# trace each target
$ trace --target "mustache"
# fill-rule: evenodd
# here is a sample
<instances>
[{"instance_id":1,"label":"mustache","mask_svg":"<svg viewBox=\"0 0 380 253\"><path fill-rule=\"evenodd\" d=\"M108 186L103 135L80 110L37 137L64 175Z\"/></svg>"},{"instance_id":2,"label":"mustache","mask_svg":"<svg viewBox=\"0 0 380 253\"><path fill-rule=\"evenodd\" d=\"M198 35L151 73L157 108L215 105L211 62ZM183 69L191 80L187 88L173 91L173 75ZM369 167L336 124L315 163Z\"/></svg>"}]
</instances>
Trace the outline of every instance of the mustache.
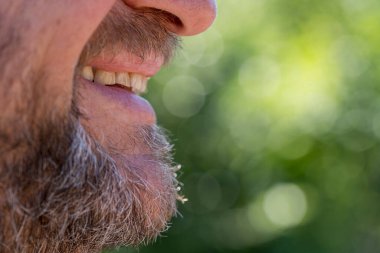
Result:
<instances>
[{"instance_id":1,"label":"mustache","mask_svg":"<svg viewBox=\"0 0 380 253\"><path fill-rule=\"evenodd\" d=\"M175 53L180 44L180 40L178 36L167 29L169 23L180 23L180 20L175 16L165 11L149 8L142 8L137 10L133 10L123 4L117 2L86 44L81 54L79 61L81 66L90 59L95 57L105 50L109 53L115 54L121 51L125 51L138 56L143 60L146 56L163 57L165 63L168 63Z\"/></svg>"}]
</instances>

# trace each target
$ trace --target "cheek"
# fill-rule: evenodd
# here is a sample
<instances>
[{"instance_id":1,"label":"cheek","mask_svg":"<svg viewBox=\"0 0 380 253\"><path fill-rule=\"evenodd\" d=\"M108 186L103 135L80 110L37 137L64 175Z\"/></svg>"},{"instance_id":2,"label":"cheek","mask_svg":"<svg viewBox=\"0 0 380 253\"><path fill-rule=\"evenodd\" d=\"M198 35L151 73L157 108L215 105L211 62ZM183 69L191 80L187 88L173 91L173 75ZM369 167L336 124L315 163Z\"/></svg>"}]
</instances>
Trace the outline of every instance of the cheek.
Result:
<instances>
[{"instance_id":1,"label":"cheek","mask_svg":"<svg viewBox=\"0 0 380 253\"><path fill-rule=\"evenodd\" d=\"M29 116L34 117L37 122L46 118L48 114L54 115L58 112L67 114L71 107L74 71L82 49L93 32L113 5L114 0L66 0L56 1L34 0L0 1L0 13L5 14L0 16L0 44L5 45L1 48L0 59L1 66L0 75L3 84L0 88L0 107L5 108L2 113L3 117L9 117L9 121L13 120L17 122L17 113L22 112L21 117ZM30 115L32 106L34 115Z\"/></svg>"},{"instance_id":2,"label":"cheek","mask_svg":"<svg viewBox=\"0 0 380 253\"><path fill-rule=\"evenodd\" d=\"M48 55L55 56L55 61L59 61L62 59L68 59L73 58L75 64L85 44L109 11L115 1L113 0L83 0L71 1L65 0L67 1L49 1L49 8L54 9L52 20L48 26L52 28L53 34L49 50Z\"/></svg>"},{"instance_id":3,"label":"cheek","mask_svg":"<svg viewBox=\"0 0 380 253\"><path fill-rule=\"evenodd\" d=\"M81 52L84 46L92 34L113 5L114 0L85 0L39 1L38 0L26 5L27 9L22 13L26 18L27 25L34 24L23 39L23 45L29 48L29 52L34 52L30 60L24 63L25 66L31 66L35 68L36 75L44 80L37 89L43 90L49 95L49 99L54 101L48 104L53 108L70 107L72 95L74 71Z\"/></svg>"}]
</instances>

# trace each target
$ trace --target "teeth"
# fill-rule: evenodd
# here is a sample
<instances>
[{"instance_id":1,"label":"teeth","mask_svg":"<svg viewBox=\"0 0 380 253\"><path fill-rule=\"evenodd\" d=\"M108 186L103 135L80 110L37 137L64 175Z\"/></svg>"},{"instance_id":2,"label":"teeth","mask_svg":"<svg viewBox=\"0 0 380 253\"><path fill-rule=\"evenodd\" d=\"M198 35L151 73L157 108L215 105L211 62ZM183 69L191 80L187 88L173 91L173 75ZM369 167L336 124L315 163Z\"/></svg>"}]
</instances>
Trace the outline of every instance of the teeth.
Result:
<instances>
[{"instance_id":1,"label":"teeth","mask_svg":"<svg viewBox=\"0 0 380 253\"><path fill-rule=\"evenodd\" d=\"M87 79L85 80L93 81L94 79L94 74L92 69L93 68L89 66L85 66L82 70L82 74L83 78Z\"/></svg>"},{"instance_id":2,"label":"teeth","mask_svg":"<svg viewBox=\"0 0 380 253\"><path fill-rule=\"evenodd\" d=\"M97 70L95 74L95 76L94 81L98 83L107 85L111 85L115 84L115 72L109 72L101 70Z\"/></svg>"},{"instance_id":3,"label":"teeth","mask_svg":"<svg viewBox=\"0 0 380 253\"><path fill-rule=\"evenodd\" d=\"M99 84L108 85L113 85L118 84L132 89L132 91L138 94L146 92L147 87L147 83L150 78L137 73L119 72L110 72L102 70L95 70L95 72L91 66L86 66L82 69L81 76L87 80L95 82Z\"/></svg>"},{"instance_id":4,"label":"teeth","mask_svg":"<svg viewBox=\"0 0 380 253\"><path fill-rule=\"evenodd\" d=\"M129 74L125 72L126 73L116 73L116 83L119 84L120 84L127 87L131 87L131 83Z\"/></svg>"},{"instance_id":5,"label":"teeth","mask_svg":"<svg viewBox=\"0 0 380 253\"><path fill-rule=\"evenodd\" d=\"M138 93L142 93L146 91L147 83L147 79L143 76L139 74L132 73L130 76L131 78L131 83L132 91Z\"/></svg>"}]
</instances>

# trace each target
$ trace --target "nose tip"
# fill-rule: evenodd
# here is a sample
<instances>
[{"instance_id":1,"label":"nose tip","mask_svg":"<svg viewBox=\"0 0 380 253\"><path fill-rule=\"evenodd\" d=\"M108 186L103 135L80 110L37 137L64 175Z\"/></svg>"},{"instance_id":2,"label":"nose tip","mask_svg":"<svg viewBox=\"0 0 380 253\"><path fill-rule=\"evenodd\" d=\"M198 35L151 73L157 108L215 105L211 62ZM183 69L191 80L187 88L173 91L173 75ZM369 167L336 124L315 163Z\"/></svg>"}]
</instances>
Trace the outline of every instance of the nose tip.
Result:
<instances>
[{"instance_id":1,"label":"nose tip","mask_svg":"<svg viewBox=\"0 0 380 253\"><path fill-rule=\"evenodd\" d=\"M152 8L162 10L171 14L177 17L180 22L175 22L168 24L168 29L175 33L179 35L186 36L194 35L202 32L206 30L213 22L216 16L216 9L217 9L215 0L124 0L125 3L135 9L142 8Z\"/></svg>"}]
</instances>

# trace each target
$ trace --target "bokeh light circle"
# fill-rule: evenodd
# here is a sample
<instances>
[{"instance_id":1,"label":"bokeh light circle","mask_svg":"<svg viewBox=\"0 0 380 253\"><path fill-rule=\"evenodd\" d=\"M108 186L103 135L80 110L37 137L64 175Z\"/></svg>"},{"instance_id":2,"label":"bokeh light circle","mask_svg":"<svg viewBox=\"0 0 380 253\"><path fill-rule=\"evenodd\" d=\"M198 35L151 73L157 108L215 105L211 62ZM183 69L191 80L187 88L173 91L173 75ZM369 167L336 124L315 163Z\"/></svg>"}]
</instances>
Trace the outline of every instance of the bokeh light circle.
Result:
<instances>
[{"instance_id":1,"label":"bokeh light circle","mask_svg":"<svg viewBox=\"0 0 380 253\"><path fill-rule=\"evenodd\" d=\"M184 38L184 49L181 53L187 63L191 65L195 65L203 67L209 66L215 64L219 60L222 55L224 51L224 42L222 37L220 33L214 28L210 28L207 32L194 37L188 37Z\"/></svg>"},{"instance_id":2,"label":"bokeh light circle","mask_svg":"<svg viewBox=\"0 0 380 253\"><path fill-rule=\"evenodd\" d=\"M301 188L295 184L290 183L286 184L279 184L274 186L265 193L264 198L263 207L266 215L269 220L274 224L280 227L285 228L295 226L301 223L306 214L308 206L305 194Z\"/></svg>"}]
</instances>

